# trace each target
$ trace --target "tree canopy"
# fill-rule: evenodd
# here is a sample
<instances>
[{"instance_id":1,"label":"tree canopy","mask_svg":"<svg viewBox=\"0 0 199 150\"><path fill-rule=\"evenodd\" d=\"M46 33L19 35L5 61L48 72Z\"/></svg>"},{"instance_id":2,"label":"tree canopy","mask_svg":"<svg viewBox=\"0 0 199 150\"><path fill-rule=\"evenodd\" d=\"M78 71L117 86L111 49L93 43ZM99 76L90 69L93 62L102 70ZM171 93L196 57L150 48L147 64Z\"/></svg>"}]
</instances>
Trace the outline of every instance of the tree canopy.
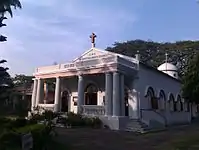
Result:
<instances>
[{"instance_id":1,"label":"tree canopy","mask_svg":"<svg viewBox=\"0 0 199 150\"><path fill-rule=\"evenodd\" d=\"M33 82L32 78L33 80L33 76L28 76L21 74L17 75L14 75L16 76L12 79L15 86L22 86L31 85Z\"/></svg>"},{"instance_id":2,"label":"tree canopy","mask_svg":"<svg viewBox=\"0 0 199 150\"><path fill-rule=\"evenodd\" d=\"M20 8L21 10L22 6L19 0L1 0L0 3L0 13L3 17L7 11L9 13L12 18L13 15L13 13L12 9L14 8L15 9Z\"/></svg>"},{"instance_id":3,"label":"tree canopy","mask_svg":"<svg viewBox=\"0 0 199 150\"><path fill-rule=\"evenodd\" d=\"M199 96L199 54L198 54L193 58L195 59L190 60L190 61L185 71L185 73L182 79L183 84L182 85L182 94L185 99L189 102L194 102L198 104L199 104L199 98L198 100Z\"/></svg>"},{"instance_id":4,"label":"tree canopy","mask_svg":"<svg viewBox=\"0 0 199 150\"><path fill-rule=\"evenodd\" d=\"M141 56L140 58L142 62L143 62L151 66L156 68L161 64L165 62L165 53L168 53L168 61L172 63L178 67L180 76L184 76L184 71L187 65L189 60L193 58L193 56L199 52L199 41L179 41L171 43L172 42L160 43L161 42L146 41L137 39L137 40L128 41L123 43L119 43L117 42L112 46L114 47L108 47L106 50L117 53L123 54L129 56L135 56L135 54L139 52Z\"/></svg>"},{"instance_id":5,"label":"tree canopy","mask_svg":"<svg viewBox=\"0 0 199 150\"><path fill-rule=\"evenodd\" d=\"M8 72L8 68L6 67L4 67L1 65L8 61L4 60L0 60L0 98L1 100L5 100L8 99L13 86L13 83L11 77ZM5 16L7 12L9 13L11 17L13 16L12 9L21 8L21 4L19 0L0 0L0 28L5 26L7 25L2 22L6 19L8 19ZM2 35L0 35L0 42L3 42L7 41L7 37Z\"/></svg>"},{"instance_id":6,"label":"tree canopy","mask_svg":"<svg viewBox=\"0 0 199 150\"><path fill-rule=\"evenodd\" d=\"M3 27L7 25L2 22L6 19L8 18L4 16L6 15L5 14L8 12L12 18L13 16L12 8L13 9L22 8L21 4L19 0L1 0L0 3L0 27ZM7 41L7 37L2 35L0 35L0 42L4 42Z\"/></svg>"},{"instance_id":7,"label":"tree canopy","mask_svg":"<svg viewBox=\"0 0 199 150\"><path fill-rule=\"evenodd\" d=\"M7 73L8 68L2 67L2 63L3 64L7 61L5 60L1 60L0 63L0 99L4 99L7 98L13 86L13 83L10 76L8 72Z\"/></svg>"}]
</instances>

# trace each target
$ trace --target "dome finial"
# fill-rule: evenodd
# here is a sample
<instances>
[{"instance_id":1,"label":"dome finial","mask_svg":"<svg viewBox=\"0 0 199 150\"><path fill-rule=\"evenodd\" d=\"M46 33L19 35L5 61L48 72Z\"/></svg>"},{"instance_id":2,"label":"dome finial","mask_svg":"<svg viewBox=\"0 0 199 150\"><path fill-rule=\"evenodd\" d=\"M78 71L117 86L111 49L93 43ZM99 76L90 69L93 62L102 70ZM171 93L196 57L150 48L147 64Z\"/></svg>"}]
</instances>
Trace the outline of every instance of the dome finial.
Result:
<instances>
[{"instance_id":1,"label":"dome finial","mask_svg":"<svg viewBox=\"0 0 199 150\"><path fill-rule=\"evenodd\" d=\"M167 68L168 58L168 53L166 51L165 55L166 59L165 57L166 69L167 72Z\"/></svg>"},{"instance_id":2,"label":"dome finial","mask_svg":"<svg viewBox=\"0 0 199 150\"><path fill-rule=\"evenodd\" d=\"M168 60L168 53L166 51L165 56L165 61L167 64Z\"/></svg>"}]
</instances>

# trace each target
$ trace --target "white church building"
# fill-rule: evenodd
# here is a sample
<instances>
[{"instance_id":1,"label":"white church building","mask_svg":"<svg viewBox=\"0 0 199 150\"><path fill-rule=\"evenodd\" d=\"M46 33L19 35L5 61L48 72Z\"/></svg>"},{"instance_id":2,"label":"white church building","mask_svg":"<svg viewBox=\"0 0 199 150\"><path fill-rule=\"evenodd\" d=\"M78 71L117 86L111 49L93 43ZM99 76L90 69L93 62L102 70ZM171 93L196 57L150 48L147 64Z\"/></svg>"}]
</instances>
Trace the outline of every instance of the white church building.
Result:
<instances>
[{"instance_id":1,"label":"white church building","mask_svg":"<svg viewBox=\"0 0 199 150\"><path fill-rule=\"evenodd\" d=\"M134 58L95 48L95 36L93 33L91 37L92 48L86 51L80 56L68 63L42 67L37 68L34 74L35 77L32 98L32 108L39 106L48 109L58 112L62 111L80 113L84 115L100 117L104 124L115 130L133 130L137 128L155 128L163 127L175 124L183 124L190 123L192 116L196 115L196 106L193 106L193 109L183 100L180 93L181 87L181 82L178 78L178 70L176 66L167 62L159 66L157 69L149 66L139 61L139 54ZM48 87L45 81L52 78L56 79L55 86L55 92L51 103L48 103L48 91Z\"/></svg>"}]
</instances>

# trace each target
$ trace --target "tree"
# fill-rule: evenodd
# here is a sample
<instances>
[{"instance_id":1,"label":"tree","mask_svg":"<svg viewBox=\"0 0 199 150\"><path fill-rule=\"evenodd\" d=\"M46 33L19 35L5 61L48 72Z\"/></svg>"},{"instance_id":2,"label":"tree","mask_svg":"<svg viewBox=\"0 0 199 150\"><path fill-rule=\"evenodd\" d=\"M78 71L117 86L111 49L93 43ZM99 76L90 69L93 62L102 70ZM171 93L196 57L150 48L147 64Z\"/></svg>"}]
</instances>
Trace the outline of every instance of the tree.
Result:
<instances>
[{"instance_id":1,"label":"tree","mask_svg":"<svg viewBox=\"0 0 199 150\"><path fill-rule=\"evenodd\" d=\"M6 19L8 19L6 17L2 16L0 18L0 27L3 27L7 25L2 22ZM3 42L7 41L7 37L6 37L2 35L0 35L0 42Z\"/></svg>"},{"instance_id":2,"label":"tree","mask_svg":"<svg viewBox=\"0 0 199 150\"><path fill-rule=\"evenodd\" d=\"M16 9L19 8L20 8L21 10L22 6L19 0L1 0L0 3L0 14L3 16L5 16L5 13L8 12L9 13L12 18L13 16L12 8Z\"/></svg>"},{"instance_id":3,"label":"tree","mask_svg":"<svg viewBox=\"0 0 199 150\"><path fill-rule=\"evenodd\" d=\"M5 100L9 98L10 93L13 86L13 83L11 78L8 72L8 68L1 66L0 67L0 98L1 100ZM2 22L6 19L8 19L5 16L7 12L9 13L12 18L13 16L12 9L21 8L21 4L19 0L0 0L0 28L5 26L7 25ZM2 35L0 35L0 42L4 42L7 41L7 37ZM8 61L4 60L0 60L0 65L4 64L4 63ZM3 102L5 101L0 101Z\"/></svg>"},{"instance_id":4,"label":"tree","mask_svg":"<svg viewBox=\"0 0 199 150\"><path fill-rule=\"evenodd\" d=\"M34 76L28 76L21 74L19 75L14 75L16 76L12 79L15 86L20 86L29 85L33 83L33 79L32 81L33 77Z\"/></svg>"},{"instance_id":5,"label":"tree","mask_svg":"<svg viewBox=\"0 0 199 150\"><path fill-rule=\"evenodd\" d=\"M168 61L172 63L178 67L179 69L179 73L181 77L184 75L184 70L187 65L189 60L193 58L192 57L198 53L199 53L199 41L179 41L171 43L170 42L162 43L150 41L146 41L137 39L138 40L133 40L122 43L117 42L113 44L113 47L109 47L105 50L129 56L134 57L138 50L142 58L140 58L142 62L146 64L156 68L160 65L165 62L165 54L167 51L168 55Z\"/></svg>"},{"instance_id":6,"label":"tree","mask_svg":"<svg viewBox=\"0 0 199 150\"><path fill-rule=\"evenodd\" d=\"M11 17L13 17L12 8L16 9L17 8L22 8L21 4L19 0L1 0L0 3L0 27L3 27L7 25L2 22L6 19L7 19L5 16L6 12L7 12L9 13ZM7 37L2 35L0 35L0 42L4 42L7 41Z\"/></svg>"},{"instance_id":7,"label":"tree","mask_svg":"<svg viewBox=\"0 0 199 150\"><path fill-rule=\"evenodd\" d=\"M192 61L191 59L185 71L185 73L182 79L182 95L185 99L186 101L191 103L194 102L197 104L199 104L199 73L199 54L197 54Z\"/></svg>"},{"instance_id":8,"label":"tree","mask_svg":"<svg viewBox=\"0 0 199 150\"><path fill-rule=\"evenodd\" d=\"M0 66L0 100L8 98L9 94L10 93L13 86L13 83L10 76L8 72L7 73L8 68L7 68ZM0 63L1 66L3 64L8 61L5 60L1 60Z\"/></svg>"}]
</instances>

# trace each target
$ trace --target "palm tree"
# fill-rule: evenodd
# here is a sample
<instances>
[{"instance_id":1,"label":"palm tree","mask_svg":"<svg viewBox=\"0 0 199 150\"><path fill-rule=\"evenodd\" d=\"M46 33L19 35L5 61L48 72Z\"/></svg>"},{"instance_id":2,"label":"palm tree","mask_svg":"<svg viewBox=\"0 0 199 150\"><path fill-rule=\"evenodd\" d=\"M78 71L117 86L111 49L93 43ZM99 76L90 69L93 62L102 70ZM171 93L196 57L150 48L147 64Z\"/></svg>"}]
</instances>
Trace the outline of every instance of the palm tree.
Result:
<instances>
[{"instance_id":1,"label":"palm tree","mask_svg":"<svg viewBox=\"0 0 199 150\"><path fill-rule=\"evenodd\" d=\"M12 18L12 15L13 17L12 8L17 9L17 8L21 9L22 7L22 6L19 0L0 0L0 12L1 16L4 16L7 11L9 13Z\"/></svg>"}]
</instances>

